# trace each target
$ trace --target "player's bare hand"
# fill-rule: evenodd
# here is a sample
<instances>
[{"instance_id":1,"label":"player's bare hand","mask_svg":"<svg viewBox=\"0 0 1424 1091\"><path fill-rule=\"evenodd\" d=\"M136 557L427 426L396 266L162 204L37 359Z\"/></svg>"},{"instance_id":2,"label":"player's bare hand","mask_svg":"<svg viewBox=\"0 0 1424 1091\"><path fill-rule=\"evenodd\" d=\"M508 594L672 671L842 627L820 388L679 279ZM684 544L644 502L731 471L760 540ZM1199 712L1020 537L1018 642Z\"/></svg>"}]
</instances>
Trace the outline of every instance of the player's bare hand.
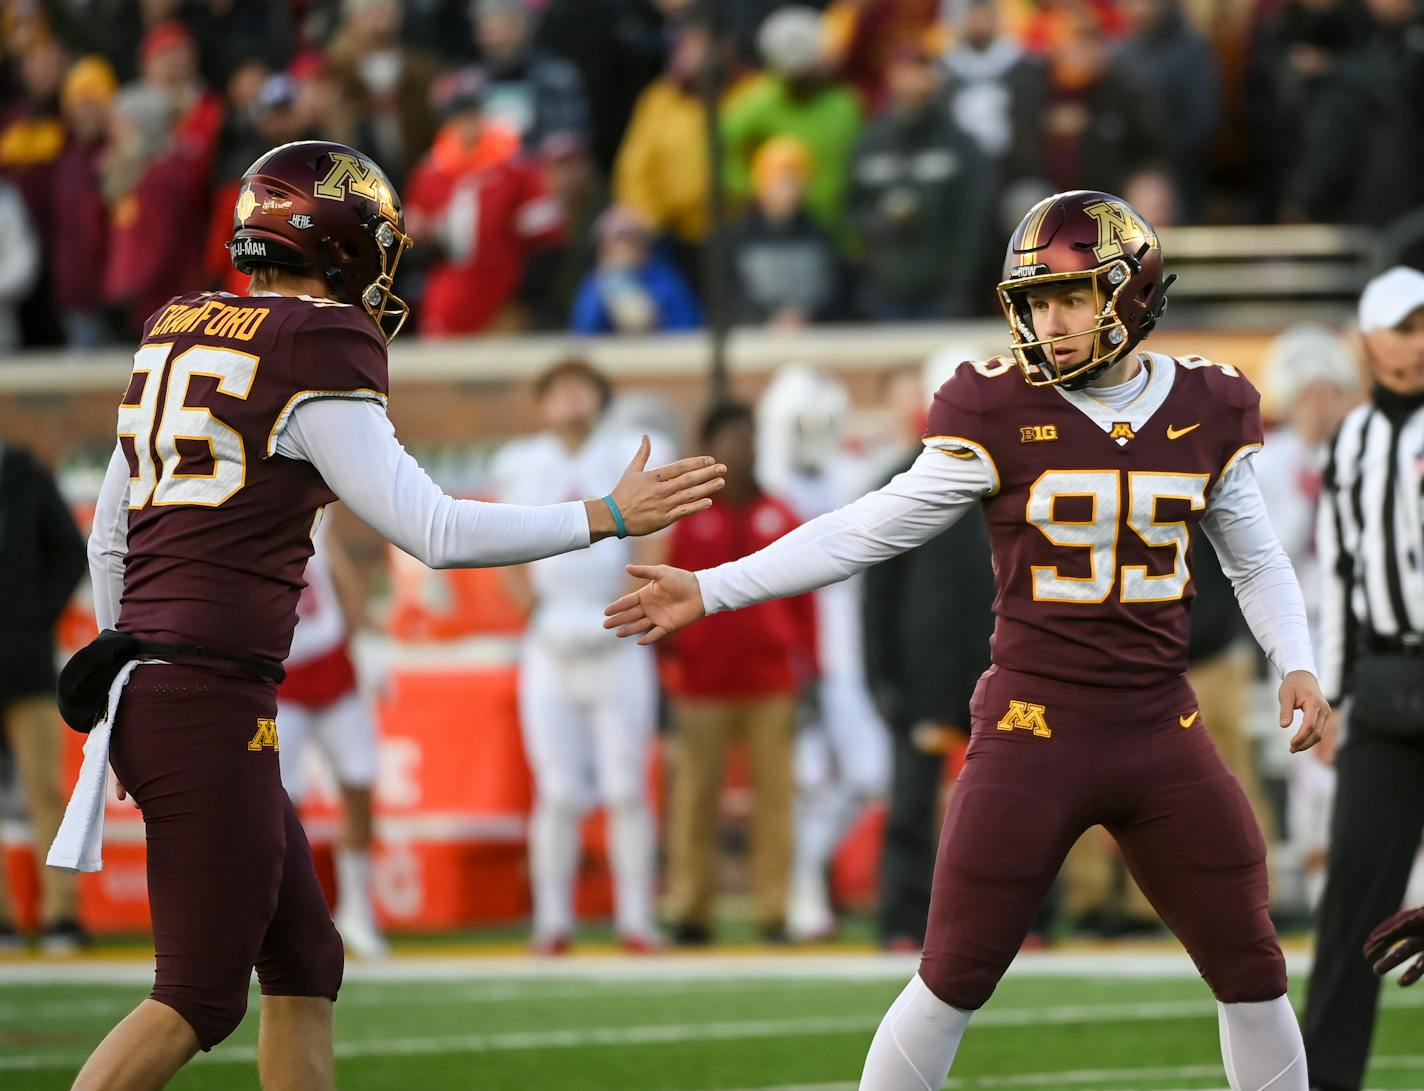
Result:
<instances>
[{"instance_id":1,"label":"player's bare hand","mask_svg":"<svg viewBox=\"0 0 1424 1091\"><path fill-rule=\"evenodd\" d=\"M126 790L122 782L117 781L115 782L117 798L120 801L126 800L127 796Z\"/></svg>"},{"instance_id":2,"label":"player's bare hand","mask_svg":"<svg viewBox=\"0 0 1424 1091\"><path fill-rule=\"evenodd\" d=\"M1280 710L1280 727L1285 728L1291 727L1296 709L1302 712L1301 726L1290 742L1291 753L1298 753L1309 749L1317 744L1324 735L1331 710L1315 676L1307 671L1293 671L1285 677L1279 690Z\"/></svg>"},{"instance_id":3,"label":"player's bare hand","mask_svg":"<svg viewBox=\"0 0 1424 1091\"><path fill-rule=\"evenodd\" d=\"M1417 955L1418 959L1400 977L1400 986L1408 986L1424 978L1424 907L1402 910L1379 925L1367 939L1364 950L1365 957L1373 962L1374 973L1382 976Z\"/></svg>"},{"instance_id":4,"label":"player's bare hand","mask_svg":"<svg viewBox=\"0 0 1424 1091\"><path fill-rule=\"evenodd\" d=\"M1326 766L1334 766L1339 743L1341 720L1341 714L1339 709L1332 709L1327 719L1325 729L1320 743L1312 749L1311 753L1317 761Z\"/></svg>"},{"instance_id":5,"label":"player's bare hand","mask_svg":"<svg viewBox=\"0 0 1424 1091\"><path fill-rule=\"evenodd\" d=\"M649 438L645 435L636 454L611 494L621 513L628 535L638 536L655 532L686 516L710 507L712 495L723 487L726 468L707 456L695 456L650 470L646 469L651 450ZM616 533L611 515L602 501L588 501L592 533L600 537Z\"/></svg>"},{"instance_id":6,"label":"player's bare hand","mask_svg":"<svg viewBox=\"0 0 1424 1091\"><path fill-rule=\"evenodd\" d=\"M651 644L703 617L705 610L698 581L694 573L669 566L628 565L627 572L634 578L649 581L637 590L617 600L606 609L604 627L617 630L619 638L639 635L639 645Z\"/></svg>"}]
</instances>

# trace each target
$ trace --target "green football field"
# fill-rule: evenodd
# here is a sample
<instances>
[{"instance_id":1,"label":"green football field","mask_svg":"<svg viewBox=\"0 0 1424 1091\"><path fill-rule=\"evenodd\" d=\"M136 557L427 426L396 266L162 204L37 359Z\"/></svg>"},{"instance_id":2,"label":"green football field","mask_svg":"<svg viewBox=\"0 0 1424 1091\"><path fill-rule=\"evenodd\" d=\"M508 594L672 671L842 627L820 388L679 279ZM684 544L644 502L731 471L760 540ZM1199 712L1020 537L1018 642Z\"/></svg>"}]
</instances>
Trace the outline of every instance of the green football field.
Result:
<instances>
[{"instance_id":1,"label":"green football field","mask_svg":"<svg viewBox=\"0 0 1424 1091\"><path fill-rule=\"evenodd\" d=\"M831 1091L854 1088L869 1036L915 963L852 953L676 957L628 959L596 954L554 962L515 958L415 957L352 969L337 1011L338 1082L343 1089L603 1089ZM1213 1000L1176 955L1091 952L1024 959L973 1023L948 1088L1141 1089L1224 1089ZM141 958L63 964L0 962L0 1088L13 1091L65 1088L89 1049L146 990ZM1389 984L1368 1088L1424 1088L1424 989L1412 994ZM230 1041L198 1060L171 1086L184 1089L255 1088L256 995L247 1019Z\"/></svg>"}]
</instances>

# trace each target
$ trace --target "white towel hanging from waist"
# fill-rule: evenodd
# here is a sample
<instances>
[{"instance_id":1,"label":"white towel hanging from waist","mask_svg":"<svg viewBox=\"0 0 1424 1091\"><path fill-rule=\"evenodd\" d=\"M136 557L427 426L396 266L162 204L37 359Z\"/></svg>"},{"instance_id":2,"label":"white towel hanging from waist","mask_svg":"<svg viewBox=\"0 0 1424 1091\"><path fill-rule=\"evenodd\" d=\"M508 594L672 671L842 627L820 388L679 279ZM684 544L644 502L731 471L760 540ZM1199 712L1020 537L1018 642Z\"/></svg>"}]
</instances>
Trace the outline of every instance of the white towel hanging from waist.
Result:
<instances>
[{"instance_id":1,"label":"white towel hanging from waist","mask_svg":"<svg viewBox=\"0 0 1424 1091\"><path fill-rule=\"evenodd\" d=\"M123 687L140 661L134 660L126 664L116 676L109 690L105 714L88 734L83 749L83 763L60 826L46 860L48 866L68 871L97 872L103 870L102 851L111 731Z\"/></svg>"}]
</instances>

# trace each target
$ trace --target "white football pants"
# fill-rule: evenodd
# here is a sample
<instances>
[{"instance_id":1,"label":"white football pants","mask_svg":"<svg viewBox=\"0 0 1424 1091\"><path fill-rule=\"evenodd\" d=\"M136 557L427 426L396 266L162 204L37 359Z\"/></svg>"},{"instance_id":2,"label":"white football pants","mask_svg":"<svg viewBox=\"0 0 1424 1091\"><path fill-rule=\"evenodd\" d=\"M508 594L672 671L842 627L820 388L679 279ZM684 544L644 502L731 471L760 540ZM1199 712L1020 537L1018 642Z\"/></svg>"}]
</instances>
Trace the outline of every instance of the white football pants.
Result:
<instances>
[{"instance_id":1,"label":"white football pants","mask_svg":"<svg viewBox=\"0 0 1424 1091\"><path fill-rule=\"evenodd\" d=\"M857 581L825 588L816 593L822 676L818 689L818 721L800 732L797 742L796 767L795 843L788 910L788 930L794 939L814 937L834 925L826 874L833 855L867 801L885 794L890 779L890 734L873 703L864 678L859 629L860 589Z\"/></svg>"},{"instance_id":2,"label":"white football pants","mask_svg":"<svg viewBox=\"0 0 1424 1091\"><path fill-rule=\"evenodd\" d=\"M579 859L581 822L586 810L600 802L607 808L610 858L615 884L615 922L619 934L644 939L654 934L653 890L655 839L647 792L647 772L656 719L657 683L652 649L614 639L580 651L555 650L533 635L526 637L521 651L519 699L523 739L535 782L535 804L530 827L529 846L536 940L568 935L574 926L573 889Z\"/></svg>"}]
</instances>

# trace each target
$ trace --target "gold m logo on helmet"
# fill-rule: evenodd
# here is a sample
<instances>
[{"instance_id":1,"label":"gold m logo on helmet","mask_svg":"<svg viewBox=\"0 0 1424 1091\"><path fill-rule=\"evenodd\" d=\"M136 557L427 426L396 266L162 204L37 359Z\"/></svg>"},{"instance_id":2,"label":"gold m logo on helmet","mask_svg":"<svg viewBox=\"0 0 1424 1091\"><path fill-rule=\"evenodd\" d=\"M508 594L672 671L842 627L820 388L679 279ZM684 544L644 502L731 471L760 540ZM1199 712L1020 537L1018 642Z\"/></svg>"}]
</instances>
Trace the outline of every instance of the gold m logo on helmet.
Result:
<instances>
[{"instance_id":1,"label":"gold m logo on helmet","mask_svg":"<svg viewBox=\"0 0 1424 1091\"><path fill-rule=\"evenodd\" d=\"M1128 240L1151 240L1151 235L1126 206L1108 202L1099 202L1084 208L1085 213L1096 221L1098 228L1098 241L1093 253L1100 262L1124 255L1123 243Z\"/></svg>"},{"instance_id":2,"label":"gold m logo on helmet","mask_svg":"<svg viewBox=\"0 0 1424 1091\"><path fill-rule=\"evenodd\" d=\"M331 169L314 187L314 196L335 200L344 200L349 191L365 197L381 205L383 210L390 205L390 195L379 171L374 165L366 163L351 154L340 152L329 152L333 165Z\"/></svg>"},{"instance_id":3,"label":"gold m logo on helmet","mask_svg":"<svg viewBox=\"0 0 1424 1091\"><path fill-rule=\"evenodd\" d=\"M1017 700L1011 700L1008 709L997 725L999 731L1029 730L1037 737L1051 738L1052 732L1046 721L1046 706Z\"/></svg>"},{"instance_id":4,"label":"gold m logo on helmet","mask_svg":"<svg viewBox=\"0 0 1424 1091\"><path fill-rule=\"evenodd\" d=\"M277 724L275 719L261 718L257 720L257 729L255 734L248 744L249 751L259 751L265 748L270 748L275 752L279 752L280 748L277 732Z\"/></svg>"}]
</instances>

